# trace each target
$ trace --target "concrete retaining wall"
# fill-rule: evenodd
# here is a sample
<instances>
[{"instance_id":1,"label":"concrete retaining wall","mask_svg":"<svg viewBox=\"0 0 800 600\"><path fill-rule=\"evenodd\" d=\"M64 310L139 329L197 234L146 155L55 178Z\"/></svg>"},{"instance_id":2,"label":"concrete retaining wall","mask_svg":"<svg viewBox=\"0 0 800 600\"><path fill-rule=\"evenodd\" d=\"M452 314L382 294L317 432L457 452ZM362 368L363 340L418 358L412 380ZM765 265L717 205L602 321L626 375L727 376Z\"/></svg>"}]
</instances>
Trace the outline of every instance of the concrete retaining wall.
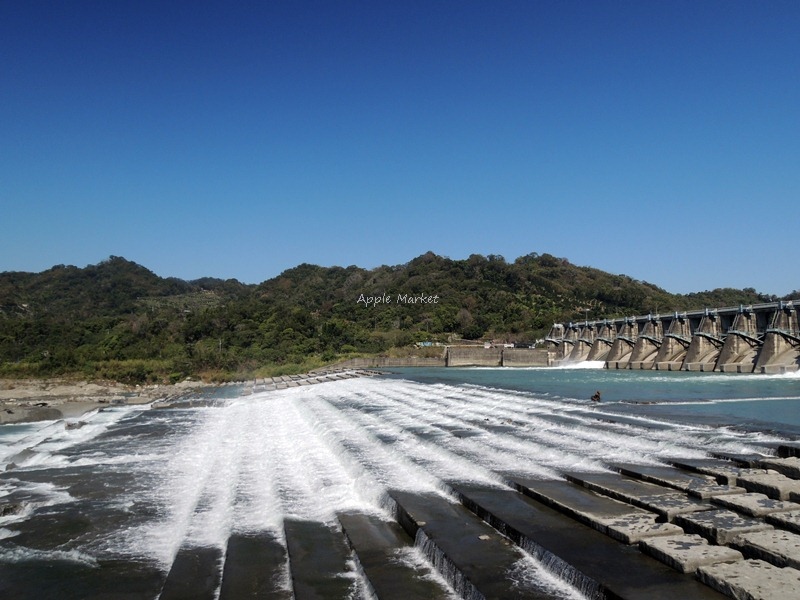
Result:
<instances>
[{"instance_id":1,"label":"concrete retaining wall","mask_svg":"<svg viewBox=\"0 0 800 600\"><path fill-rule=\"evenodd\" d=\"M508 367L543 367L548 366L548 351L544 348L504 348L502 354L502 365Z\"/></svg>"},{"instance_id":2,"label":"concrete retaining wall","mask_svg":"<svg viewBox=\"0 0 800 600\"><path fill-rule=\"evenodd\" d=\"M469 366L502 366L502 348L491 348L460 346L448 346L446 366L450 367Z\"/></svg>"},{"instance_id":3,"label":"concrete retaining wall","mask_svg":"<svg viewBox=\"0 0 800 600\"><path fill-rule=\"evenodd\" d=\"M390 367L446 367L482 366L493 367L501 366L514 367L543 367L548 366L548 351L544 348L486 348L478 346L451 346L442 350L442 357L406 357L402 358L382 357L374 357L354 358L336 364L335 368L352 369L358 369Z\"/></svg>"},{"instance_id":4,"label":"concrete retaining wall","mask_svg":"<svg viewBox=\"0 0 800 600\"><path fill-rule=\"evenodd\" d=\"M442 367L446 366L444 351L442 357L406 357L402 358L382 357L371 357L350 359L334 365L337 368L351 368L355 369L370 368L393 367Z\"/></svg>"}]
</instances>

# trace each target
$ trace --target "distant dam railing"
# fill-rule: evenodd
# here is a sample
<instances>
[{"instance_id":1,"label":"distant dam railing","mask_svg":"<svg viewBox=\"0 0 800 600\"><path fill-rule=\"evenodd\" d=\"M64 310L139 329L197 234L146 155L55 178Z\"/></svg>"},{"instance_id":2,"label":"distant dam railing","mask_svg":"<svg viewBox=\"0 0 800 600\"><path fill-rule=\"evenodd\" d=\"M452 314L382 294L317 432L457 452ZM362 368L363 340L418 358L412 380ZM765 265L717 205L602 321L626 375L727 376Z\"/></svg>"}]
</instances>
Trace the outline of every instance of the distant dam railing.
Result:
<instances>
[{"instance_id":1,"label":"distant dam railing","mask_svg":"<svg viewBox=\"0 0 800 600\"><path fill-rule=\"evenodd\" d=\"M630 317L554 324L545 341L549 367L587 361L603 361L608 369L645 369L750 373L784 373L800 370L800 327L798 323L799 299L762 304Z\"/></svg>"}]
</instances>

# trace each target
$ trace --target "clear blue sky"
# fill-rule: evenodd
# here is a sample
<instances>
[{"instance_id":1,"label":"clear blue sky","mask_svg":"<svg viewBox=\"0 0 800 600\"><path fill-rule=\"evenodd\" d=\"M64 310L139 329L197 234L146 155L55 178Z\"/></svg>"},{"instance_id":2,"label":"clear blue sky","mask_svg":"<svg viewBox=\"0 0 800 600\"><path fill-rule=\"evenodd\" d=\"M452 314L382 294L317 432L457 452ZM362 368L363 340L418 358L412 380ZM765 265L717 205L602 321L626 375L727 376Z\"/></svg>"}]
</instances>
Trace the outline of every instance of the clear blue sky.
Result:
<instances>
[{"instance_id":1,"label":"clear blue sky","mask_svg":"<svg viewBox=\"0 0 800 600\"><path fill-rule=\"evenodd\" d=\"M231 2L3 0L0 4L0 270L40 271L59 263L86 266L117 254L163 275L188 279L211 276L258 283L302 262L331 266L401 264L429 250L459 260L474 253L503 255L509 260L533 252L553 254L581 264L646 280L675 293L744 286L780 296L800 287L800 3L793 1L384 1L372 0Z\"/></svg>"}]
</instances>

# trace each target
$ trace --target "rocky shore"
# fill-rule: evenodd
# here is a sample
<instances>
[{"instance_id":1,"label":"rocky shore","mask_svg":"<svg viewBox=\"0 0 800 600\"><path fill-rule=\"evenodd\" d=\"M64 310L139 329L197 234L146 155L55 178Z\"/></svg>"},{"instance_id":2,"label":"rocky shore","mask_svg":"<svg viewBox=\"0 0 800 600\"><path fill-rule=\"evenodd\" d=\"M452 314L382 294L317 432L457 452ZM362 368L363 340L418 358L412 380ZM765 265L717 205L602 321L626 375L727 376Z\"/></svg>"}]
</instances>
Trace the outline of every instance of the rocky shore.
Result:
<instances>
[{"instance_id":1,"label":"rocky shore","mask_svg":"<svg viewBox=\"0 0 800 600\"><path fill-rule=\"evenodd\" d=\"M131 386L115 382L83 382L49 379L45 380L0 380L0 425L47 420L78 418L85 413L110 405L153 404L153 408L168 408L186 405L187 400L193 405L203 405L210 401L206 398L194 398L197 392L212 385L198 381L188 380L172 385ZM378 375L378 371L362 369L324 369L300 375L283 376L232 383L241 386L244 394L309 385L345 379Z\"/></svg>"},{"instance_id":2,"label":"rocky shore","mask_svg":"<svg viewBox=\"0 0 800 600\"><path fill-rule=\"evenodd\" d=\"M28 422L46 420L76 418L87 412L113 404L145 404L161 399L182 396L194 390L208 385L201 382L189 380L173 385L132 386L114 382L83 382L49 379L47 380L0 380L0 424Z\"/></svg>"}]
</instances>

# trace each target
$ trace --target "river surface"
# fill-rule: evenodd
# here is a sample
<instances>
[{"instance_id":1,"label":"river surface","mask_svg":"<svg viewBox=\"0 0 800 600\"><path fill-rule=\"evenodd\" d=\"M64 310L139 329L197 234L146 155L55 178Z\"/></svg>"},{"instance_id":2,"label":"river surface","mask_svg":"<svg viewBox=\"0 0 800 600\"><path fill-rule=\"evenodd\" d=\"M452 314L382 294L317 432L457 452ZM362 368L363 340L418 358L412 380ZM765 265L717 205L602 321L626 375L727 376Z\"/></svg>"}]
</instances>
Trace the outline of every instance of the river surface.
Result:
<instances>
[{"instance_id":1,"label":"river surface","mask_svg":"<svg viewBox=\"0 0 800 600\"><path fill-rule=\"evenodd\" d=\"M9 514L0 517L0 598L56 599L103 597L158 598L177 553L185 548L225 548L231 534L266 534L283 544L285 519L334 524L338 512L357 511L391 519L385 496L387 489L447 495L443 482L470 482L503 488L505 473L552 479L567 470L602 471L609 462L656 464L665 457L701 458L710 451L755 452L800 435L800 376L784 376L616 371L598 369L396 369L387 375L244 395L245 389L222 388L206 407L154 409L149 406L114 406L82 416L83 427L67 429L63 420L0 426L0 504ZM549 577L533 559L522 564L529 585L548 590L554 598L580 598L578 592ZM364 597L364 584L352 572L352 598ZM413 564L426 563L420 552L402 557ZM280 585L290 594L291 582L287 565ZM601 402L589 399L598 390Z\"/></svg>"}]
</instances>

